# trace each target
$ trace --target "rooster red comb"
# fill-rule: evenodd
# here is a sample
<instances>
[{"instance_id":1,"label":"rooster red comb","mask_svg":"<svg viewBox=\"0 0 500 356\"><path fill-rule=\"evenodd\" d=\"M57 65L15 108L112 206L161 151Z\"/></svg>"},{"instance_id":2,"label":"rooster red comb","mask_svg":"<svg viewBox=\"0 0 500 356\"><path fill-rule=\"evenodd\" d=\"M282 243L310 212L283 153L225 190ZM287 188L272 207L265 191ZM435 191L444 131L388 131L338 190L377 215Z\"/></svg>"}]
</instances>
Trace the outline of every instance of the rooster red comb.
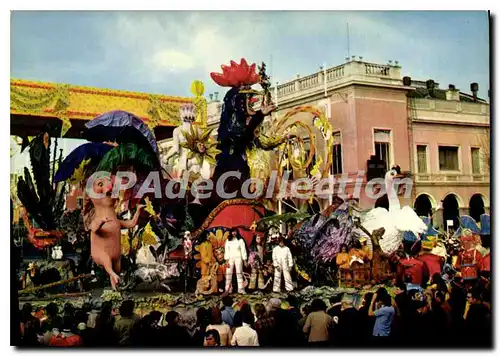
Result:
<instances>
[{"instance_id":1,"label":"rooster red comb","mask_svg":"<svg viewBox=\"0 0 500 356\"><path fill-rule=\"evenodd\" d=\"M210 75L211 77L218 85L226 87L237 87L245 85L252 85L260 82L260 78L259 74L255 70L256 66L254 62L250 67L244 58L242 58L239 64L231 60L230 62L230 66L223 65L221 66L223 73L219 73L211 72Z\"/></svg>"}]
</instances>

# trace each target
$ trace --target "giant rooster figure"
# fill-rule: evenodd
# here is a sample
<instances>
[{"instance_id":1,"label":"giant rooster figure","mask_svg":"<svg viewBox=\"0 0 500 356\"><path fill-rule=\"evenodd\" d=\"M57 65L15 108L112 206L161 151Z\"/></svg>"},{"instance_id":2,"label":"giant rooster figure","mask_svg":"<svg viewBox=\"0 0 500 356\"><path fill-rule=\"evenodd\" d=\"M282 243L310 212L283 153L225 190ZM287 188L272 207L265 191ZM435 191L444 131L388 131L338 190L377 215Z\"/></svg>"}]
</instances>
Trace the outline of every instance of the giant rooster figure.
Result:
<instances>
[{"instance_id":1,"label":"giant rooster figure","mask_svg":"<svg viewBox=\"0 0 500 356\"><path fill-rule=\"evenodd\" d=\"M227 180L224 188L226 193L231 193L251 176L251 168L248 161L247 151L257 147L268 151L285 141L281 139L266 139L255 134L259 126L263 121L265 117L275 110L275 106L269 99L268 89L269 79L265 73L265 66L262 65L260 73L255 72L256 64L248 65L245 59L241 59L240 65L232 60L230 66L221 65L223 73L211 73L211 77L218 85L231 88L225 95L222 113L218 131L218 148L222 152L216 156L216 165L213 177L215 183L225 172L238 172L242 174L240 179ZM260 110L254 110L253 106L258 100L255 95L263 95L265 99L261 101ZM258 83L264 88L264 92L253 90L251 86Z\"/></svg>"}]
</instances>

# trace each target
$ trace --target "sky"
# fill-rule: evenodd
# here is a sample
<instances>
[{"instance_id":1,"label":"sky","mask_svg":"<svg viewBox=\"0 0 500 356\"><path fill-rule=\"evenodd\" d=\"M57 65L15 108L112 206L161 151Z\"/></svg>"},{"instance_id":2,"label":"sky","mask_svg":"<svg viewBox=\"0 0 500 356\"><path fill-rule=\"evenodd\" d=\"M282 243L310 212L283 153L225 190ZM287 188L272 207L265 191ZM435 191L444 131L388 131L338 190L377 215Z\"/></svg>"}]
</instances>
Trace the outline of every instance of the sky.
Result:
<instances>
[{"instance_id":1,"label":"sky","mask_svg":"<svg viewBox=\"0 0 500 356\"><path fill-rule=\"evenodd\" d=\"M183 11L51 11L29 12L13 11L11 15L11 78L62 83L168 95L191 96L190 85L194 79L205 82L205 95L216 92L222 97L225 91L211 80L209 72L220 72L220 66L243 57L250 62L266 62L272 82L283 82L318 71L320 66L332 67L344 63L348 54L347 27L348 23L350 55L362 56L364 61L382 64L397 60L402 67L402 74L420 80L435 79L443 89L451 84L470 94L470 82L479 83L479 96L487 100L489 85L489 25L487 12L438 12L290 11L209 11L205 12ZM22 155L16 154L11 161L11 166L15 172L28 163L27 152ZM64 156L80 144L81 140L63 140Z\"/></svg>"},{"instance_id":2,"label":"sky","mask_svg":"<svg viewBox=\"0 0 500 356\"><path fill-rule=\"evenodd\" d=\"M244 57L253 62L265 61L273 82L291 80L298 74L304 76L318 70L321 65L329 67L344 63L347 55L347 22L349 26L350 55L363 56L364 61L379 63L398 60L402 68L402 74L420 80L435 79L443 89L452 84L469 94L471 81L479 83L479 95L487 99L489 84L489 32L488 13L476 11L435 12L289 11L226 11L197 12L191 11L111 11L81 11L23 12L15 11L11 15L11 77L23 79L55 82L170 95L191 96L190 85L193 80L203 80L206 88L205 94L219 92L221 97L226 89L217 86L210 78L209 72L221 70L219 66Z\"/></svg>"}]
</instances>

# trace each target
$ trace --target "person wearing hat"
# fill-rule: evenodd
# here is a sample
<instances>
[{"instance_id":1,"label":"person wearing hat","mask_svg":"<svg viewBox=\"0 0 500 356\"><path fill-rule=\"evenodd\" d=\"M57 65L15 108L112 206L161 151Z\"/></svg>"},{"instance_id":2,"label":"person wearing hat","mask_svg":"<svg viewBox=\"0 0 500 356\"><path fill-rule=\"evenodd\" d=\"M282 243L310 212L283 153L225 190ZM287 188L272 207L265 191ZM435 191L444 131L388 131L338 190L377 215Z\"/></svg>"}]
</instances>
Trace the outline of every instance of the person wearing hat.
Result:
<instances>
[{"instance_id":1,"label":"person wearing hat","mask_svg":"<svg viewBox=\"0 0 500 356\"><path fill-rule=\"evenodd\" d=\"M435 238L431 236L427 236L422 239L421 248L422 250L417 258L420 261L424 264L424 269L426 269L428 273L426 273L431 280L435 273L436 274L440 275L441 273L444 261L443 258L432 253L435 246Z\"/></svg>"},{"instance_id":2,"label":"person wearing hat","mask_svg":"<svg viewBox=\"0 0 500 356\"><path fill-rule=\"evenodd\" d=\"M483 256L480 268L481 273L489 276L491 269L490 247L491 245L490 219L489 215L483 214L481 217L481 228L479 233L481 240L481 244L483 248Z\"/></svg>"},{"instance_id":3,"label":"person wearing hat","mask_svg":"<svg viewBox=\"0 0 500 356\"><path fill-rule=\"evenodd\" d=\"M477 280L479 268L482 263L482 257L481 253L477 250L475 245L476 237L473 232L469 229L465 228L466 229L461 229L461 247L456 260L454 267L460 271L460 274L463 280L469 282Z\"/></svg>"},{"instance_id":4,"label":"person wearing hat","mask_svg":"<svg viewBox=\"0 0 500 356\"><path fill-rule=\"evenodd\" d=\"M281 292L281 276L283 275L285 283L285 288L287 292L291 292L293 290L293 286L290 272L293 266L293 260L291 252L289 248L285 246L284 237L280 235L279 241L279 245L274 248L272 254L273 265L275 270L274 277L273 292Z\"/></svg>"}]
</instances>

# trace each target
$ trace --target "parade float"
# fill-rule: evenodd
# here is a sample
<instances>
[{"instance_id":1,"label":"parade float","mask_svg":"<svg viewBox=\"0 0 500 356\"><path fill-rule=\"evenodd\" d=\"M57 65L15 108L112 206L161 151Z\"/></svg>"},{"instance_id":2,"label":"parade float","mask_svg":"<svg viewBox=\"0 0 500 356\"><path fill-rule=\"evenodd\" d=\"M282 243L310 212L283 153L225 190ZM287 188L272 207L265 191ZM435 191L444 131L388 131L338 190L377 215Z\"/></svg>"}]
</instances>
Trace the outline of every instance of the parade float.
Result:
<instances>
[{"instance_id":1,"label":"parade float","mask_svg":"<svg viewBox=\"0 0 500 356\"><path fill-rule=\"evenodd\" d=\"M322 179L329 178L332 161L332 126L320 109L310 106L298 106L281 115L273 115L275 109L264 64L258 67L243 60L222 66L222 73L210 73L214 82L227 89L216 137L207 127L203 84L196 80L191 87L195 99L170 100L151 95L147 109L148 121L131 112L130 104L100 113L84 124L83 136L88 140L65 157L57 153L57 133L46 129L22 146L30 152L31 171L27 166L16 183L15 210L22 218L16 220L13 230L39 251L39 258L32 261L21 260L19 267L19 299L36 305L57 298L75 303L110 300L117 303L126 298L133 298L141 311L215 305L221 295L232 293L236 299L265 301L278 294L293 293L302 301L348 292L360 294L375 289L382 284L392 288L397 273L394 266L415 256L420 251L415 246L425 246L446 260L446 252L461 236L463 253L458 265L466 276L483 261L472 254L472 263L463 263L480 243L479 234L489 233L489 217L484 215L480 228L472 225L467 217L460 219L464 229L448 239L434 229L427 219L418 217L409 206L401 207L391 182L401 174L397 166L385 174L386 189L389 193L389 211L381 207L361 212L355 199L335 198L327 209L311 213L306 209L317 193L313 188ZM45 96L55 108L43 109L43 98L15 91L14 111L31 112L27 102L22 108L22 100L40 101L39 114L57 112L63 122L63 135L71 122L66 116L72 97L62 95L68 87L59 87ZM312 187L296 189L302 196L297 211L285 213L276 208L292 189L294 184L284 180L284 175L310 179ZM162 122L177 125L172 131L172 146L165 155L160 154L154 128ZM83 191L80 208L65 209L66 196ZM234 196L226 198L198 183L208 180ZM294 225L286 236L281 231L283 224ZM166 170L163 163L174 160L173 170ZM238 177L223 178L230 172L238 172ZM243 188L256 198L245 198ZM95 172L108 172L105 176L95 177ZM269 197L255 192L269 192ZM90 195L89 188L100 196Z\"/></svg>"}]
</instances>

